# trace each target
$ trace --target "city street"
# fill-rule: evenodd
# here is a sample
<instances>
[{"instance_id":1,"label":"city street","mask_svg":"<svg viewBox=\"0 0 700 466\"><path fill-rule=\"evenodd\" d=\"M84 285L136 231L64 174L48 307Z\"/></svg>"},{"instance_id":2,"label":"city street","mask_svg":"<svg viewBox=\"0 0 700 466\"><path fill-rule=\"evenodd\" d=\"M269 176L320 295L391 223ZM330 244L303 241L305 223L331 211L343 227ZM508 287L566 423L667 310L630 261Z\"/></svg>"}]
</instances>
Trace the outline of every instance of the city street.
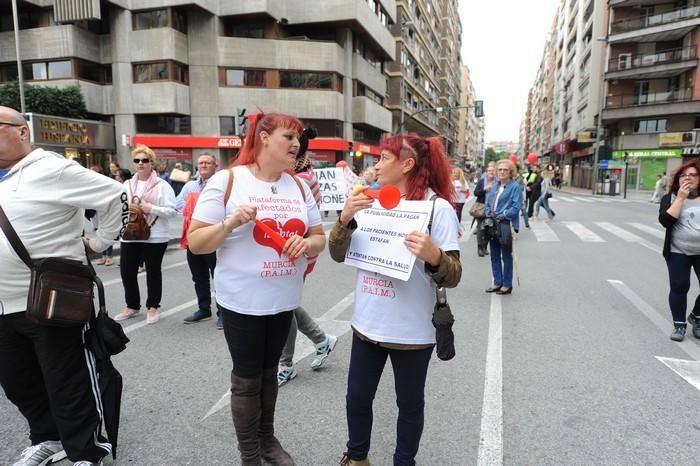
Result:
<instances>
[{"instance_id":1,"label":"city street","mask_svg":"<svg viewBox=\"0 0 700 466\"><path fill-rule=\"evenodd\" d=\"M601 198L555 191L551 206L558 213L554 222L545 221L545 213L520 233L516 246L520 284L509 297L483 293L491 279L489 257L478 258L474 236L466 233L462 239L463 282L447 294L456 318L457 357L450 362L432 360L426 391L426 424L418 460L419 465L547 465L698 464L693 448L678 448L697 437L700 425L691 413L700 388L697 365L681 362L700 360L698 342L690 335L681 345L668 340L672 327L667 306L667 275L661 252L663 232L656 220L658 207L640 199ZM228 400L230 359L222 331L216 329L214 320L187 326L181 320L195 309L194 292L183 252L172 244L164 260L165 293L160 323L146 326L143 314L124 323L131 341L127 350L114 359L125 380L118 459L108 465L210 465L239 464ZM278 436L300 466L337 464L343 452L346 436L344 396L351 342L350 324L355 270L334 262L325 253L305 285L304 306L328 332L341 337L327 365L319 372L310 371L312 344L301 335L296 350L298 377L280 389L276 423ZM375 402L373 440L370 459L377 466L392 465L396 415L391 369L387 367ZM2 395L0 399L0 464L10 464L28 443L26 421ZM118 267L98 268L107 288L108 308L113 315L124 305ZM694 281L690 301L699 292ZM330 216L324 226L329 231L334 218Z\"/></svg>"}]
</instances>

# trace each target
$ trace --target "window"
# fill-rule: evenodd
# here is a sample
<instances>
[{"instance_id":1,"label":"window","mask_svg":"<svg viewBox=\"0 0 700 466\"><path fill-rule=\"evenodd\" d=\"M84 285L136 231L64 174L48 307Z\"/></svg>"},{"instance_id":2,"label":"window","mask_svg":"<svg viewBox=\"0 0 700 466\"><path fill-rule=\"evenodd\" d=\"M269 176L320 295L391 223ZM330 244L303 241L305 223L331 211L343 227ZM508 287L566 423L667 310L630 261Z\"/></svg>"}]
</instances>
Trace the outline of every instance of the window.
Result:
<instances>
[{"instance_id":1,"label":"window","mask_svg":"<svg viewBox=\"0 0 700 466\"><path fill-rule=\"evenodd\" d=\"M225 69L224 84L226 86L235 86L258 87L265 87L265 71L259 70L229 69Z\"/></svg>"},{"instance_id":2,"label":"window","mask_svg":"<svg viewBox=\"0 0 700 466\"><path fill-rule=\"evenodd\" d=\"M79 79L91 81L103 84L110 84L112 81L111 65L102 65L84 60L80 59L75 59L76 63L77 77Z\"/></svg>"},{"instance_id":3,"label":"window","mask_svg":"<svg viewBox=\"0 0 700 466\"><path fill-rule=\"evenodd\" d=\"M152 115L135 115L136 127L136 131L140 133L163 134L191 134L191 124L189 116L163 115L154 114Z\"/></svg>"},{"instance_id":4,"label":"window","mask_svg":"<svg viewBox=\"0 0 700 466\"><path fill-rule=\"evenodd\" d=\"M641 120L635 121L634 130L635 133L648 133L665 132L667 129L667 119L654 119L652 120Z\"/></svg>"},{"instance_id":5,"label":"window","mask_svg":"<svg viewBox=\"0 0 700 466\"><path fill-rule=\"evenodd\" d=\"M174 61L161 61L163 62L141 63L133 65L134 82L139 83L159 81L173 81L185 84L189 84L188 73L188 66Z\"/></svg>"},{"instance_id":6,"label":"window","mask_svg":"<svg viewBox=\"0 0 700 466\"><path fill-rule=\"evenodd\" d=\"M226 36L233 37L252 38L256 38L260 39L264 38L264 25L260 23L244 23L242 24L228 24L226 28Z\"/></svg>"},{"instance_id":7,"label":"window","mask_svg":"<svg viewBox=\"0 0 700 466\"><path fill-rule=\"evenodd\" d=\"M159 9L148 11L136 12L132 14L133 22L133 30L139 30L168 27L169 26L168 17L168 9Z\"/></svg>"},{"instance_id":8,"label":"window","mask_svg":"<svg viewBox=\"0 0 700 466\"><path fill-rule=\"evenodd\" d=\"M10 63L7 63L0 65L0 82L14 81L18 79L18 75L17 64L14 62ZM23 78L28 79L26 76Z\"/></svg>"},{"instance_id":9,"label":"window","mask_svg":"<svg viewBox=\"0 0 700 466\"><path fill-rule=\"evenodd\" d=\"M280 71L280 88L287 88L312 89L333 89L333 73L313 72L302 72Z\"/></svg>"},{"instance_id":10,"label":"window","mask_svg":"<svg viewBox=\"0 0 700 466\"><path fill-rule=\"evenodd\" d=\"M65 60L63 61L48 62L48 79L61 79L72 78L71 60Z\"/></svg>"}]
</instances>

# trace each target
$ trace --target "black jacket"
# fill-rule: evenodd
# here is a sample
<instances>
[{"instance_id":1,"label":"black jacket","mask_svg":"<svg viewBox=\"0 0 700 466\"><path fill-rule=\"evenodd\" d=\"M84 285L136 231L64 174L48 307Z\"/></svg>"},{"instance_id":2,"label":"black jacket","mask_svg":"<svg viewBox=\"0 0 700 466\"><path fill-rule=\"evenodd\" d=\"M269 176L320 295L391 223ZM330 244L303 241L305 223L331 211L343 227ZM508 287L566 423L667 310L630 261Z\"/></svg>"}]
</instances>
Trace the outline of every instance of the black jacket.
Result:
<instances>
[{"instance_id":1,"label":"black jacket","mask_svg":"<svg viewBox=\"0 0 700 466\"><path fill-rule=\"evenodd\" d=\"M672 203L672 193L667 193L662 197L660 201L659 214L658 218L659 222L666 230L663 249L663 257L668 258L670 251L672 231L674 226L678 220L678 218L674 217L667 212Z\"/></svg>"}]
</instances>

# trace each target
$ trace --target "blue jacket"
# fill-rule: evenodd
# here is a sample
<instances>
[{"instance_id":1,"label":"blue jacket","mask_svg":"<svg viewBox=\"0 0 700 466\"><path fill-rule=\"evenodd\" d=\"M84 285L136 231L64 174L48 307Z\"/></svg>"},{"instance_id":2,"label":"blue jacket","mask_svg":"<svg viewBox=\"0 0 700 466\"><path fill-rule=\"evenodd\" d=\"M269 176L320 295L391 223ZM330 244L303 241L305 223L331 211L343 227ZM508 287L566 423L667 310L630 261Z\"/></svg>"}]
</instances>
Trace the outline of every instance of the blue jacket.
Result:
<instances>
[{"instance_id":1,"label":"blue jacket","mask_svg":"<svg viewBox=\"0 0 700 466\"><path fill-rule=\"evenodd\" d=\"M513 229L519 230L519 215L521 208L522 192L520 187L516 181L510 180L505 186L504 190L498 200L498 204L495 207L493 206L496 194L500 187L500 181L495 181L493 186L488 195L484 210L484 215L490 215L492 212L494 217L503 217L511 222Z\"/></svg>"}]
</instances>

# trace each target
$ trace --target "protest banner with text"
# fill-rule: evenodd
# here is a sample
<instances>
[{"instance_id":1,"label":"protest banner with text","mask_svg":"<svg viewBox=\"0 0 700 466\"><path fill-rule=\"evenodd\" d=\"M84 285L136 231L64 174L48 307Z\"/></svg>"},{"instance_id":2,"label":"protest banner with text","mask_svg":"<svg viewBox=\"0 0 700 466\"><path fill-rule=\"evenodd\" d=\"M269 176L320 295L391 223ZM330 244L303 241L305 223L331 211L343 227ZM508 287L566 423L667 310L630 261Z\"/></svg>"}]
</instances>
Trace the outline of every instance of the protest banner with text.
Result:
<instances>
[{"instance_id":1,"label":"protest banner with text","mask_svg":"<svg viewBox=\"0 0 700 466\"><path fill-rule=\"evenodd\" d=\"M347 195L351 189L344 175L342 168L326 168L314 170L318 178L321 198L320 207L320 211L329 211L342 210L346 200Z\"/></svg>"}]
</instances>

